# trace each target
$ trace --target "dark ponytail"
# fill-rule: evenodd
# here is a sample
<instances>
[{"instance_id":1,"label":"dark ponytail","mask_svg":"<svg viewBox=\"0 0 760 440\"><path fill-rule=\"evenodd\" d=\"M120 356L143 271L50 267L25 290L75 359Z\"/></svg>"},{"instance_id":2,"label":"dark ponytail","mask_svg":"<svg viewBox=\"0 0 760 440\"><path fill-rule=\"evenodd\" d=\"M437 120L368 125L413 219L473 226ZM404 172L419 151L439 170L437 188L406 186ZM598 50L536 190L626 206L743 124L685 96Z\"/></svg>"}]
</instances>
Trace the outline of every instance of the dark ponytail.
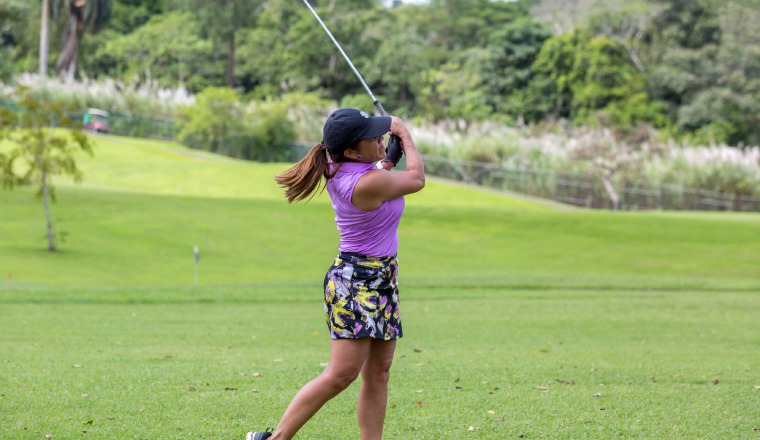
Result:
<instances>
[{"instance_id":1,"label":"dark ponytail","mask_svg":"<svg viewBox=\"0 0 760 440\"><path fill-rule=\"evenodd\" d=\"M289 203L310 198L320 185L322 176L326 179L332 178L337 170L336 166L328 161L327 154L324 144L321 143L316 145L308 152L306 156L286 171L274 177L275 181L282 187L285 188L285 195ZM338 157L331 155L334 161Z\"/></svg>"}]
</instances>

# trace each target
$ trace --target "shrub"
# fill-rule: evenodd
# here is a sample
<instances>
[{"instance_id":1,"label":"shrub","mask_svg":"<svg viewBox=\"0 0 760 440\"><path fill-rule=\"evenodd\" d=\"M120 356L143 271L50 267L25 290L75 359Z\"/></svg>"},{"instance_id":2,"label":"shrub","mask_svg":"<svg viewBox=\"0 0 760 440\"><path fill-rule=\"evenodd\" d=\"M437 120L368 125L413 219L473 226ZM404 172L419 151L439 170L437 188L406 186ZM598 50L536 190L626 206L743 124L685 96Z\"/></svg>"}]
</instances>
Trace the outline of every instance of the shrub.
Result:
<instances>
[{"instance_id":1,"label":"shrub","mask_svg":"<svg viewBox=\"0 0 760 440\"><path fill-rule=\"evenodd\" d=\"M191 147L219 153L234 157L242 157L243 153L237 142L233 142L233 138L238 139L247 135L248 126L245 122L247 118L247 110L239 101L235 92L229 88L209 87L199 94L194 105L181 107L178 112L178 123L180 130L177 136L179 141Z\"/></svg>"},{"instance_id":2,"label":"shrub","mask_svg":"<svg viewBox=\"0 0 760 440\"><path fill-rule=\"evenodd\" d=\"M259 103L253 104L253 109L248 116L251 129L250 141L245 145L244 154L245 159L273 162L289 160L292 156L292 148L296 134L294 125L288 118L288 102L282 101L266 101Z\"/></svg>"}]
</instances>

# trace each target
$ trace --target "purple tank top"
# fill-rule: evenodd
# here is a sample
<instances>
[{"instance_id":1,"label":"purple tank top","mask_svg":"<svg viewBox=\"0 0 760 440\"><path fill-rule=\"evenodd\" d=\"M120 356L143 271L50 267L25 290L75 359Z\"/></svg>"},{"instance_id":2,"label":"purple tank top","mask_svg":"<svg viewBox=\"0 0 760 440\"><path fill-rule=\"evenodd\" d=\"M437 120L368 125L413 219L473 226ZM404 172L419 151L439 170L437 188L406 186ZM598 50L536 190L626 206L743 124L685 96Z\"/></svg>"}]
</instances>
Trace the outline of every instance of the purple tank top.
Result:
<instances>
[{"instance_id":1,"label":"purple tank top","mask_svg":"<svg viewBox=\"0 0 760 440\"><path fill-rule=\"evenodd\" d=\"M370 211L363 211L355 207L351 202L351 198L355 185L362 176L376 167L372 164L346 162L341 164L335 176L327 180L326 187L332 201L332 205L336 215L337 228L340 232L339 252L353 252L375 257L388 257L397 255L398 245L398 226L405 206L405 202L403 197L383 202L378 208Z\"/></svg>"}]
</instances>

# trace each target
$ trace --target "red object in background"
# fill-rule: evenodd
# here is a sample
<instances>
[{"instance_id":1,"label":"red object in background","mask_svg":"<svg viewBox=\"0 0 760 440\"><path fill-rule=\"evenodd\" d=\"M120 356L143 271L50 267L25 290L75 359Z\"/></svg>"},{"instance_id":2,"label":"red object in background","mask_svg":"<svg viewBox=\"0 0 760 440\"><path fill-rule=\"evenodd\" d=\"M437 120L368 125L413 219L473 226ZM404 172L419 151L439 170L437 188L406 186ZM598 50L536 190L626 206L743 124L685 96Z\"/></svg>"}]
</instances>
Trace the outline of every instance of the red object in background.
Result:
<instances>
[{"instance_id":1,"label":"red object in background","mask_svg":"<svg viewBox=\"0 0 760 440\"><path fill-rule=\"evenodd\" d=\"M83 127L87 130L104 133L109 133L109 126L108 121L109 113L106 111L94 108L88 109L83 118Z\"/></svg>"}]
</instances>

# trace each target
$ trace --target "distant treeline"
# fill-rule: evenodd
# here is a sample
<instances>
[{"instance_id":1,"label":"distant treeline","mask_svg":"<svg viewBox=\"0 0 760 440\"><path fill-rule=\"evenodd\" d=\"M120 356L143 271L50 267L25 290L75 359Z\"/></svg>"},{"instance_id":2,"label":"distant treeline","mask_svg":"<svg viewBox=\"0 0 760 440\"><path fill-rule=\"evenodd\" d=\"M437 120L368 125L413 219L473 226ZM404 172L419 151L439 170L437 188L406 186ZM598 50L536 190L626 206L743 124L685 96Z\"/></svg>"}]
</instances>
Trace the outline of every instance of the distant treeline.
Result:
<instances>
[{"instance_id":1,"label":"distant treeline","mask_svg":"<svg viewBox=\"0 0 760 440\"><path fill-rule=\"evenodd\" d=\"M666 137L684 137L695 143L723 142L733 145L760 143L760 0L523 0L514 2L479 0L432 0L427 4L387 8L375 0L311 1L389 112L431 121L450 120L477 121L494 120L516 125L567 120L576 125L604 125L627 137L654 127ZM367 107L368 99L359 83L301 0L87 0L50 0L48 71L90 78L109 78L168 87L184 86L195 94L211 86L232 87L244 98L259 100L306 92L346 105ZM0 0L0 75L7 81L14 73L39 71L42 1ZM76 48L72 64L66 64L72 48Z\"/></svg>"}]
</instances>

